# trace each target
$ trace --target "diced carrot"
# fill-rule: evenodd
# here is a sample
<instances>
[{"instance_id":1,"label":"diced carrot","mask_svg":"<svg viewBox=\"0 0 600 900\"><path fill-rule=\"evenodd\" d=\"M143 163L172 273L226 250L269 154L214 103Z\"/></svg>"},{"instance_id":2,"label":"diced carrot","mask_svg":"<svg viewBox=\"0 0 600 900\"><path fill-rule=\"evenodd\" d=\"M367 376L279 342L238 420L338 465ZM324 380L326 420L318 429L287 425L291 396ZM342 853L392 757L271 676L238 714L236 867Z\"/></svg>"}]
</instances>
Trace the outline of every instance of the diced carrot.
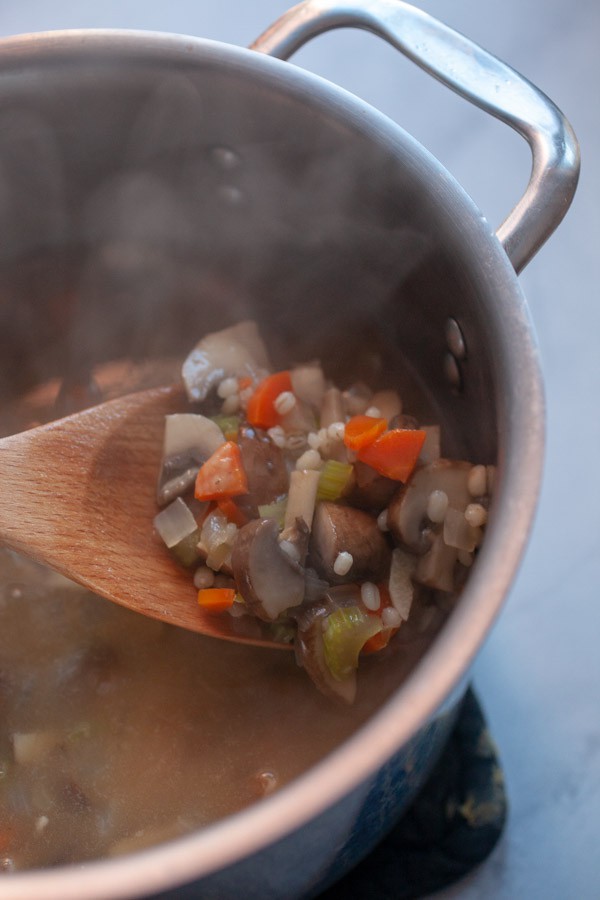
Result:
<instances>
[{"instance_id":1,"label":"diced carrot","mask_svg":"<svg viewBox=\"0 0 600 900\"><path fill-rule=\"evenodd\" d=\"M246 413L249 424L261 428L270 428L276 426L282 418L275 408L275 401L280 394L287 391L292 391L290 372L286 370L269 375L259 383L256 389L249 399Z\"/></svg>"},{"instance_id":2,"label":"diced carrot","mask_svg":"<svg viewBox=\"0 0 600 900\"><path fill-rule=\"evenodd\" d=\"M427 433L423 430L409 429L393 429L382 434L371 444L358 451L358 459L375 469L378 473L393 480L404 482L409 478L416 464Z\"/></svg>"},{"instance_id":3,"label":"diced carrot","mask_svg":"<svg viewBox=\"0 0 600 900\"><path fill-rule=\"evenodd\" d=\"M228 609L233 605L236 593L235 589L225 588L206 588L198 591L198 603L206 612L222 612Z\"/></svg>"},{"instance_id":4,"label":"diced carrot","mask_svg":"<svg viewBox=\"0 0 600 900\"><path fill-rule=\"evenodd\" d=\"M248 518L238 504L230 496L217 500L217 506L219 510L227 519L240 527L248 523Z\"/></svg>"},{"instance_id":5,"label":"diced carrot","mask_svg":"<svg viewBox=\"0 0 600 900\"><path fill-rule=\"evenodd\" d=\"M372 444L387 428L387 421L383 418L379 418L363 415L356 415L349 419L345 426L344 435L344 444L351 450L357 451Z\"/></svg>"},{"instance_id":6,"label":"diced carrot","mask_svg":"<svg viewBox=\"0 0 600 900\"><path fill-rule=\"evenodd\" d=\"M228 441L220 446L201 467L196 478L195 489L195 498L199 500L219 500L248 493L247 477L244 469L240 449L235 443Z\"/></svg>"},{"instance_id":7,"label":"diced carrot","mask_svg":"<svg viewBox=\"0 0 600 900\"><path fill-rule=\"evenodd\" d=\"M398 628L387 628L377 633L366 641L362 648L361 653L368 654L380 651L386 647L393 636L398 630Z\"/></svg>"}]
</instances>

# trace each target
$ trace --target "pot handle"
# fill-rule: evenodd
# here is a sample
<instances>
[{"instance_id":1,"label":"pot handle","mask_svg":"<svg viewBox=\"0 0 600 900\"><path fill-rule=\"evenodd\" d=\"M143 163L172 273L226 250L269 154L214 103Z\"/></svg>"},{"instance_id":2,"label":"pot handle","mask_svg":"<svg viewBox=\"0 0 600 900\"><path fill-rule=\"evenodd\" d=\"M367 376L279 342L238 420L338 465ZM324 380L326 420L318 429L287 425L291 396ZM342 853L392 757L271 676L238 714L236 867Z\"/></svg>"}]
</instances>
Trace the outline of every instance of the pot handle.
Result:
<instances>
[{"instance_id":1,"label":"pot handle","mask_svg":"<svg viewBox=\"0 0 600 900\"><path fill-rule=\"evenodd\" d=\"M496 232L517 274L523 269L562 220L573 198L579 176L579 147L573 130L561 112L548 97L517 72L459 33L422 11L399 0L305 0L289 10L255 41L251 49L285 60L316 35L341 27L353 27L367 30L385 39L430 74L462 96L516 130L529 144L532 155L532 170L526 192Z\"/></svg>"}]
</instances>

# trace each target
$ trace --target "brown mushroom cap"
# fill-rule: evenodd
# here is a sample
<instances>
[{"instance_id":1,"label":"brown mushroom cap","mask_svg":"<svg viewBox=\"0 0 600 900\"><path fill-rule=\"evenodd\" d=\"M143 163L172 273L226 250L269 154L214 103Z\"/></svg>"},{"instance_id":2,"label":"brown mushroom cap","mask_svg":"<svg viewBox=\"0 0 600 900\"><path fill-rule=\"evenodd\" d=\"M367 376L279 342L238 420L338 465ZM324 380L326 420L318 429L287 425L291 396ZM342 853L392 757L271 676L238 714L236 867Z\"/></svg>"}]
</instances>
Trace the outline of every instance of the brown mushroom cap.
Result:
<instances>
[{"instance_id":1,"label":"brown mushroom cap","mask_svg":"<svg viewBox=\"0 0 600 900\"><path fill-rule=\"evenodd\" d=\"M232 570L239 591L252 613L262 620L273 621L283 612L290 607L294 607L303 602L305 583L304 570L282 550L278 540L278 525L273 519L257 519L250 522L239 529L232 551Z\"/></svg>"},{"instance_id":2,"label":"brown mushroom cap","mask_svg":"<svg viewBox=\"0 0 600 900\"><path fill-rule=\"evenodd\" d=\"M288 491L288 474L283 454L280 448L273 444L267 436L259 430L245 426L239 429L238 442L244 468L248 481L248 494L253 504L257 506L270 503Z\"/></svg>"},{"instance_id":3,"label":"brown mushroom cap","mask_svg":"<svg viewBox=\"0 0 600 900\"><path fill-rule=\"evenodd\" d=\"M348 582L363 578L371 578L378 580L386 577L389 567L391 550L385 538L378 526L375 518L362 510L334 502L323 501L317 504L313 521L309 551L309 558L313 566L324 578L333 583ZM340 552L350 553L354 561L347 575L339 576L334 570L334 564Z\"/></svg>"}]
</instances>

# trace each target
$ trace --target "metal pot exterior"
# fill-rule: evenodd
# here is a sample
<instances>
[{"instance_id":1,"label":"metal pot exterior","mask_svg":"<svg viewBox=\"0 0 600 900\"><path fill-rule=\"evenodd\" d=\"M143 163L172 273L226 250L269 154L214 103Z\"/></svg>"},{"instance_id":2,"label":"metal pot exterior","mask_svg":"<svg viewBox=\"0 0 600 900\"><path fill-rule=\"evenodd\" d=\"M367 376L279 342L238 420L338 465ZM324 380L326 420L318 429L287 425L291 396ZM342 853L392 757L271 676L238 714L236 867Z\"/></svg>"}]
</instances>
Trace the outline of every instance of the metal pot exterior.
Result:
<instances>
[{"instance_id":1,"label":"metal pot exterior","mask_svg":"<svg viewBox=\"0 0 600 900\"><path fill-rule=\"evenodd\" d=\"M457 183L425 150L389 120L341 90L280 61L231 47L178 37L127 33L77 32L5 41L0 72L0 166L4 188L0 227L8 238L0 249L4 269L2 323L6 364L0 376L0 398L5 400L34 382L126 353L141 359L187 351L190 335L246 317L257 318L281 358L321 356L334 374L354 373L367 379L408 374L416 389L426 386L433 414L451 425L446 453L498 464L498 486L485 545L458 605L437 641L406 682L389 672L381 705L366 726L331 756L275 796L204 831L135 856L68 869L9 876L2 881L6 899L147 896L189 882L189 897L307 897L343 873L391 827L425 778L450 729L469 668L503 601L526 543L542 471L543 401L534 337L515 273L495 235ZM24 277L26 260L35 260L35 278ZM54 291L55 298L79 296L78 304L47 300Z\"/></svg>"}]
</instances>

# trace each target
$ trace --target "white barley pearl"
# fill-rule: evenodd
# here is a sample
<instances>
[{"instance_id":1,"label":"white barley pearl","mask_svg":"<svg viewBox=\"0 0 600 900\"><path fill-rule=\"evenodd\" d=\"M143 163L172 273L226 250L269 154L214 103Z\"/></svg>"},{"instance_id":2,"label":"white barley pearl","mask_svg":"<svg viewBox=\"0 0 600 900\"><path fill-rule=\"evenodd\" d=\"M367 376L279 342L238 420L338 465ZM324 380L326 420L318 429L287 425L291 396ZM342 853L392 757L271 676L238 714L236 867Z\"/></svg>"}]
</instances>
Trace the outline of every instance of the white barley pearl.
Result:
<instances>
[{"instance_id":1,"label":"white barley pearl","mask_svg":"<svg viewBox=\"0 0 600 900\"><path fill-rule=\"evenodd\" d=\"M353 557L349 552L343 551L337 554L337 556L334 562L333 567L334 572L339 576L344 576L349 572L354 562Z\"/></svg>"},{"instance_id":2,"label":"white barley pearl","mask_svg":"<svg viewBox=\"0 0 600 900\"><path fill-rule=\"evenodd\" d=\"M328 426L327 430L327 434L330 439L335 440L342 440L344 436L345 432L345 426L343 422L334 422Z\"/></svg>"},{"instance_id":3,"label":"white barley pearl","mask_svg":"<svg viewBox=\"0 0 600 900\"><path fill-rule=\"evenodd\" d=\"M375 406L370 406L363 415L376 418L381 418L381 410Z\"/></svg>"},{"instance_id":4,"label":"white barley pearl","mask_svg":"<svg viewBox=\"0 0 600 900\"><path fill-rule=\"evenodd\" d=\"M310 448L317 450L321 445L322 441L320 436L318 432L309 432L307 436L307 442Z\"/></svg>"},{"instance_id":5,"label":"white barley pearl","mask_svg":"<svg viewBox=\"0 0 600 900\"><path fill-rule=\"evenodd\" d=\"M487 479L486 467L482 465L476 465L470 470L467 481L467 488L471 497L480 497L486 493Z\"/></svg>"},{"instance_id":6,"label":"white barley pearl","mask_svg":"<svg viewBox=\"0 0 600 900\"><path fill-rule=\"evenodd\" d=\"M201 566L195 572L193 580L194 586L199 590L209 588L213 586L215 577L214 571L207 566Z\"/></svg>"},{"instance_id":7,"label":"white barley pearl","mask_svg":"<svg viewBox=\"0 0 600 900\"><path fill-rule=\"evenodd\" d=\"M377 517L377 524L379 529L383 532L389 531L388 520L388 510L384 509Z\"/></svg>"},{"instance_id":8,"label":"white barley pearl","mask_svg":"<svg viewBox=\"0 0 600 900\"><path fill-rule=\"evenodd\" d=\"M471 503L466 507L464 515L466 520L469 525L476 528L484 525L487 520L487 511L481 504L475 503Z\"/></svg>"},{"instance_id":9,"label":"white barley pearl","mask_svg":"<svg viewBox=\"0 0 600 900\"><path fill-rule=\"evenodd\" d=\"M374 583L370 582L364 582L361 586L361 599L364 605L368 610L373 611L379 610L381 604L379 588Z\"/></svg>"},{"instance_id":10,"label":"white barley pearl","mask_svg":"<svg viewBox=\"0 0 600 900\"><path fill-rule=\"evenodd\" d=\"M307 469L316 470L320 469L322 465L322 459L319 453L316 449L310 449L303 452L296 462L296 469L303 470Z\"/></svg>"},{"instance_id":11,"label":"white barley pearl","mask_svg":"<svg viewBox=\"0 0 600 900\"><path fill-rule=\"evenodd\" d=\"M222 413L226 415L234 414L239 410L240 406L240 401L238 393L227 396L222 405Z\"/></svg>"},{"instance_id":12,"label":"white barley pearl","mask_svg":"<svg viewBox=\"0 0 600 900\"><path fill-rule=\"evenodd\" d=\"M386 607L381 614L382 625L386 628L399 628L403 620L398 610L393 607Z\"/></svg>"},{"instance_id":13,"label":"white barley pearl","mask_svg":"<svg viewBox=\"0 0 600 900\"><path fill-rule=\"evenodd\" d=\"M274 407L277 413L283 416L292 410L296 404L296 396L290 391L282 391L276 398L274 402Z\"/></svg>"},{"instance_id":14,"label":"white barley pearl","mask_svg":"<svg viewBox=\"0 0 600 900\"><path fill-rule=\"evenodd\" d=\"M443 523L447 512L449 501L447 494L443 491L439 490L435 490L430 493L427 505L427 517L434 523Z\"/></svg>"},{"instance_id":15,"label":"white barley pearl","mask_svg":"<svg viewBox=\"0 0 600 900\"><path fill-rule=\"evenodd\" d=\"M217 389L217 394L220 398L225 399L233 395L238 393L238 382L236 378L230 377L221 381Z\"/></svg>"}]
</instances>

